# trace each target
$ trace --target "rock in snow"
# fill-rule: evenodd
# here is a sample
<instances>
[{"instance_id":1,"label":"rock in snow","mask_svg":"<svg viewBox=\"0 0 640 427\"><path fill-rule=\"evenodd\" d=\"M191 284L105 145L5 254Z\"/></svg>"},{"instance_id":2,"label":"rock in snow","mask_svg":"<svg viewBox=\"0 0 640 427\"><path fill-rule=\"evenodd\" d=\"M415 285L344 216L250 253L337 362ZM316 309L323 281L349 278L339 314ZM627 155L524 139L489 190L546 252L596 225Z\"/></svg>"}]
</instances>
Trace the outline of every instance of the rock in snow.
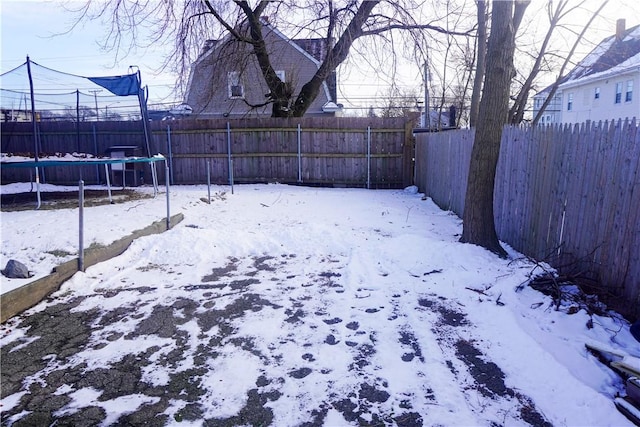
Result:
<instances>
[{"instance_id":1,"label":"rock in snow","mask_svg":"<svg viewBox=\"0 0 640 427\"><path fill-rule=\"evenodd\" d=\"M25 265L18 261L12 259L7 262L5 269L1 271L3 275L9 278L27 278L31 277L28 269Z\"/></svg>"},{"instance_id":2,"label":"rock in snow","mask_svg":"<svg viewBox=\"0 0 640 427\"><path fill-rule=\"evenodd\" d=\"M404 192L410 194L417 194L419 190L417 186L413 185L411 186L409 186L404 189Z\"/></svg>"}]
</instances>

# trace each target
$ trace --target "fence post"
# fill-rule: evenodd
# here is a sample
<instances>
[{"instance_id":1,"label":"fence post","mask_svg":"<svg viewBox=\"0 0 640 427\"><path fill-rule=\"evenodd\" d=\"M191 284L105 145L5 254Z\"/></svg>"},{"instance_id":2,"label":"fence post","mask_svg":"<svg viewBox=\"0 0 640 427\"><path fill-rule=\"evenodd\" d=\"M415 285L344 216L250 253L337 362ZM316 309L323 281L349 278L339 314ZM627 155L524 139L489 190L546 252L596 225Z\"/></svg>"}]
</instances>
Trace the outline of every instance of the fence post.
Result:
<instances>
[{"instance_id":1,"label":"fence post","mask_svg":"<svg viewBox=\"0 0 640 427\"><path fill-rule=\"evenodd\" d=\"M232 161L231 144L231 135L230 124L231 123L227 122L227 135L228 157L229 179L229 185L231 186L232 190L232 195L233 193L233 165Z\"/></svg>"},{"instance_id":2,"label":"fence post","mask_svg":"<svg viewBox=\"0 0 640 427\"><path fill-rule=\"evenodd\" d=\"M167 126L167 145L170 170L169 168L170 174L170 182L172 186L175 182L174 183L173 168L173 162L171 144L172 146L171 137L171 129L169 123Z\"/></svg>"},{"instance_id":3,"label":"fence post","mask_svg":"<svg viewBox=\"0 0 640 427\"><path fill-rule=\"evenodd\" d=\"M233 159L231 159L230 163L230 167L231 185L231 194L234 194L234 187L233 182L234 184L233 171Z\"/></svg>"},{"instance_id":4,"label":"fence post","mask_svg":"<svg viewBox=\"0 0 640 427\"><path fill-rule=\"evenodd\" d=\"M165 176L166 198L166 228L168 231L171 227L170 218L170 189L169 180L170 182L169 173L169 167L165 159Z\"/></svg>"},{"instance_id":5,"label":"fence post","mask_svg":"<svg viewBox=\"0 0 640 427\"><path fill-rule=\"evenodd\" d=\"M209 205L211 202L211 190L210 165L210 161L207 161L206 166L207 164L206 170L207 168L207 184L208 200Z\"/></svg>"},{"instance_id":6,"label":"fence post","mask_svg":"<svg viewBox=\"0 0 640 427\"><path fill-rule=\"evenodd\" d=\"M371 153L371 128L372 127L368 126L367 131L367 189L370 189L370 173Z\"/></svg>"},{"instance_id":7,"label":"fence post","mask_svg":"<svg viewBox=\"0 0 640 427\"><path fill-rule=\"evenodd\" d=\"M84 272L84 238L83 234L84 222L84 217L83 213L84 207L84 181L80 179L79 184L79 237L78 266L78 270Z\"/></svg>"},{"instance_id":8,"label":"fence post","mask_svg":"<svg viewBox=\"0 0 640 427\"><path fill-rule=\"evenodd\" d=\"M404 126L404 135L403 158L403 186L406 187L417 183L414 160L416 156L415 152L416 148L413 132L413 127L412 122L407 120Z\"/></svg>"},{"instance_id":9,"label":"fence post","mask_svg":"<svg viewBox=\"0 0 640 427\"><path fill-rule=\"evenodd\" d=\"M298 182L302 184L302 175L301 154L301 127L300 123L298 123L297 128L297 144L298 166Z\"/></svg>"}]
</instances>

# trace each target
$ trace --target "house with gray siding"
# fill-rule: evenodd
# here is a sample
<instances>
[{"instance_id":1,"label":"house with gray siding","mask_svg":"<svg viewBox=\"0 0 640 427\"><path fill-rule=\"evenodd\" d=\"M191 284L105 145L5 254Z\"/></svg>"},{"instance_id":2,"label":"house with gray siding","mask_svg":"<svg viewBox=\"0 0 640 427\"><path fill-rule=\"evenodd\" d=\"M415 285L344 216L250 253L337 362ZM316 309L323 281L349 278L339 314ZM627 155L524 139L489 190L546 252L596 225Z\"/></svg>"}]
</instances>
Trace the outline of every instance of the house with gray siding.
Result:
<instances>
[{"instance_id":1,"label":"house with gray siding","mask_svg":"<svg viewBox=\"0 0 640 427\"><path fill-rule=\"evenodd\" d=\"M640 24L627 30L624 18L617 21L616 34L606 38L569 73L562 79L554 97L542 114L539 124L552 123L579 123L587 121L597 121L640 118L640 97L638 92L640 88ZM551 86L534 96L534 118L550 92Z\"/></svg>"},{"instance_id":2,"label":"house with gray siding","mask_svg":"<svg viewBox=\"0 0 640 427\"><path fill-rule=\"evenodd\" d=\"M228 36L220 40L208 40L196 61L192 65L186 92L185 103L191 107L193 118L237 117L271 117L272 106L269 102L269 90L250 45ZM282 81L290 85L295 97L303 85L311 79L318 69L327 51L326 39L290 39L270 24L264 21L262 30L272 66ZM306 112L306 116L333 116L340 112L336 97L336 76L334 72L323 84L320 93Z\"/></svg>"}]
</instances>

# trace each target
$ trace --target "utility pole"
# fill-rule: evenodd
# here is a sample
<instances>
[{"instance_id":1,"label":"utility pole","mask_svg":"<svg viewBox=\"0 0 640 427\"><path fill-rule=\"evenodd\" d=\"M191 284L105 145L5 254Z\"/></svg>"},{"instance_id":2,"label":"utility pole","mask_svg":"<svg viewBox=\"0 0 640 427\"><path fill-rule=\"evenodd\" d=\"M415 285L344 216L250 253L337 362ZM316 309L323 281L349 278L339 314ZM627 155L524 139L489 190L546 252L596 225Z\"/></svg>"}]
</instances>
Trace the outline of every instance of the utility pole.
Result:
<instances>
[{"instance_id":1,"label":"utility pole","mask_svg":"<svg viewBox=\"0 0 640 427\"><path fill-rule=\"evenodd\" d=\"M424 106L425 110L424 123L424 127L428 129L431 127L430 122L430 115L429 94L429 90L428 86L429 82L428 65L427 61L425 61L424 66Z\"/></svg>"},{"instance_id":2,"label":"utility pole","mask_svg":"<svg viewBox=\"0 0 640 427\"><path fill-rule=\"evenodd\" d=\"M97 99L97 94L103 90L99 89L93 89L88 91L94 94L96 117L96 121L99 121L99 113Z\"/></svg>"}]
</instances>

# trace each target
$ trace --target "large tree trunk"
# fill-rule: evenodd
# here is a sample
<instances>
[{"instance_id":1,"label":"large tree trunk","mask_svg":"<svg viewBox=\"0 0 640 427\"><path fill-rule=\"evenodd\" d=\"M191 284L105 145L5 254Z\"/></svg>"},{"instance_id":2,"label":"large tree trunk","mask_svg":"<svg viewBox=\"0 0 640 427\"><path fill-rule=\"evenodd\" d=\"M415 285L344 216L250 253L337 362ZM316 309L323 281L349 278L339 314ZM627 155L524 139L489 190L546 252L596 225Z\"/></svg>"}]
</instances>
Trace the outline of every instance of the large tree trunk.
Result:
<instances>
[{"instance_id":1,"label":"large tree trunk","mask_svg":"<svg viewBox=\"0 0 640 427\"><path fill-rule=\"evenodd\" d=\"M272 117L286 117L290 116L290 110L289 105L292 95L289 85L280 80L272 66L271 61L262 32L261 14L266 6L268 2L262 1L255 9L251 9L249 3L245 1L236 1L236 3L242 10L247 18L250 32L251 43L253 47L253 53L255 56L262 74L270 91L269 95L272 100Z\"/></svg>"},{"instance_id":2,"label":"large tree trunk","mask_svg":"<svg viewBox=\"0 0 640 427\"><path fill-rule=\"evenodd\" d=\"M472 151L463 217L463 230L461 242L478 244L501 256L506 256L506 252L501 246L495 229L493 204L495 175L499 154L503 127L507 120L510 83L514 74L513 61L515 46L515 34L523 12L529 2L516 1L514 10L514 1L494 0L492 7L492 25L488 43L486 70L482 97L480 102L478 120L475 132L475 141Z\"/></svg>"},{"instance_id":3,"label":"large tree trunk","mask_svg":"<svg viewBox=\"0 0 640 427\"><path fill-rule=\"evenodd\" d=\"M472 93L470 109L470 127L472 128L476 127L479 108L480 98L485 71L487 26L486 17L486 4L485 0L478 0L477 5L477 14L478 26L476 46L476 69Z\"/></svg>"}]
</instances>

